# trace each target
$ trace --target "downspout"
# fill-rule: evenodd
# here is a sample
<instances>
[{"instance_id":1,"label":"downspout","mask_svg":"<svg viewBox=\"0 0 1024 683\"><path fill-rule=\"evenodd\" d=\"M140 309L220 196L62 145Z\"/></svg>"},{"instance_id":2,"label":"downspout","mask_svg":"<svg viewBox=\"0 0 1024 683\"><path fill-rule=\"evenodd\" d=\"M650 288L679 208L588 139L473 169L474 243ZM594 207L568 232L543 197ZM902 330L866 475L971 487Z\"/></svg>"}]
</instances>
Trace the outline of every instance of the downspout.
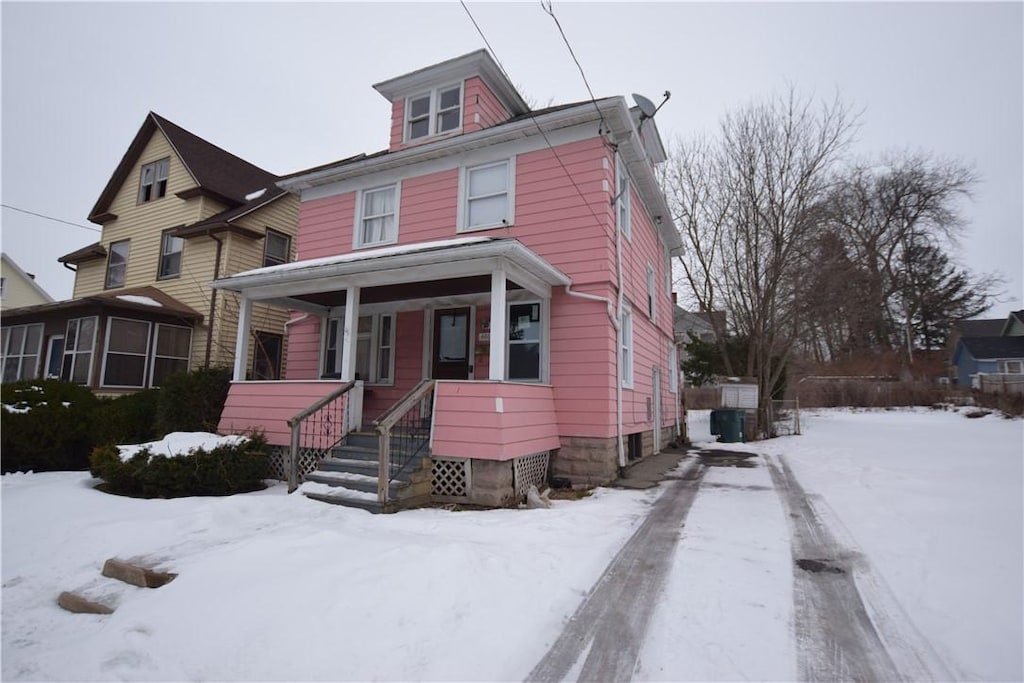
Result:
<instances>
[{"instance_id":1,"label":"downspout","mask_svg":"<svg viewBox=\"0 0 1024 683\"><path fill-rule=\"evenodd\" d=\"M622 345L621 330L617 336L615 353L616 357L617 376L616 391L616 442L618 457L619 469L626 467L626 454L623 442L623 395L622 391L623 373L621 346ZM615 231L616 235L616 260L618 293L617 306L617 319L621 322L624 303L624 296L622 262L622 251L621 247L622 231L618 223L617 209L613 206L616 213ZM629 189L627 184L627 193Z\"/></svg>"},{"instance_id":2,"label":"downspout","mask_svg":"<svg viewBox=\"0 0 1024 683\"><path fill-rule=\"evenodd\" d=\"M209 369L211 359L214 328L218 290L211 287L211 294L208 318L208 333L206 343L204 366ZM208 229L206 235L216 242L216 247L215 262L213 276L213 281L217 280L219 276L223 244L223 239L218 237L213 234L212 230Z\"/></svg>"}]
</instances>

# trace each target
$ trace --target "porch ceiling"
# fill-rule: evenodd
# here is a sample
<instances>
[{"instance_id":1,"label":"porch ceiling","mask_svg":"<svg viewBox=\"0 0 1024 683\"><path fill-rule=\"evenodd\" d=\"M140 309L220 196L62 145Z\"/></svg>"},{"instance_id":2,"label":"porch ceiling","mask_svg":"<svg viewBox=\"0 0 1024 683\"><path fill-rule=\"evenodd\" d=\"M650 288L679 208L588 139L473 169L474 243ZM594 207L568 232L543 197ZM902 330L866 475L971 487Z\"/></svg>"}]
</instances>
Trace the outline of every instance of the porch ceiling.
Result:
<instances>
[{"instance_id":1,"label":"porch ceiling","mask_svg":"<svg viewBox=\"0 0 1024 683\"><path fill-rule=\"evenodd\" d=\"M325 308L344 304L344 289L355 286L362 288L360 299L363 304L489 292L491 272L503 269L515 285L545 298L550 297L552 286L566 286L572 281L566 275L516 240L507 238L473 237L379 249L252 270L213 282L214 288L237 292L250 299L269 301L300 310L319 312Z\"/></svg>"}]
</instances>

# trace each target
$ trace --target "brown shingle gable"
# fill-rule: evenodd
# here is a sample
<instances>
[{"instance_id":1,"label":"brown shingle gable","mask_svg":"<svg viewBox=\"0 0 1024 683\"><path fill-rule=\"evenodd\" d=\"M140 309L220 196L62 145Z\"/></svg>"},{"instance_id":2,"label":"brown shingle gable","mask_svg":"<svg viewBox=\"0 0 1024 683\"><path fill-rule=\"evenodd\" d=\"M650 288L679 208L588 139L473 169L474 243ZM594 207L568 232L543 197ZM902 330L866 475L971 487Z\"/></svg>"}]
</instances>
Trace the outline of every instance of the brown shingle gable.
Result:
<instances>
[{"instance_id":1,"label":"brown shingle gable","mask_svg":"<svg viewBox=\"0 0 1024 683\"><path fill-rule=\"evenodd\" d=\"M89 220L99 225L116 217L108 211L117 192L127 180L137 160L154 133L159 130L163 133L200 191L215 196L233 208L246 203L245 196L258 189L272 186L278 180L276 176L212 144L153 112L149 112L90 213Z\"/></svg>"}]
</instances>

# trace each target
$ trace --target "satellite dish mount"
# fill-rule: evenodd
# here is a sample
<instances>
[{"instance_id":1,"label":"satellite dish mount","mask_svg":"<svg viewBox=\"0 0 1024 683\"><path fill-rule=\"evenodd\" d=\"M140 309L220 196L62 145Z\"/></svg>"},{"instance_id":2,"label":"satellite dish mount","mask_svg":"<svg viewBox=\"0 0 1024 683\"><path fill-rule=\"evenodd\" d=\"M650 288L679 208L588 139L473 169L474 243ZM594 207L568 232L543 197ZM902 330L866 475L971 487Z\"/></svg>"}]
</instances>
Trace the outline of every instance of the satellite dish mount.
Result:
<instances>
[{"instance_id":1,"label":"satellite dish mount","mask_svg":"<svg viewBox=\"0 0 1024 683\"><path fill-rule=\"evenodd\" d=\"M670 91L665 91L663 96L664 98L660 104L655 106L651 100L642 95L634 93L632 97L641 113L640 122L640 126L647 119L653 119L656 114L671 97Z\"/></svg>"}]
</instances>

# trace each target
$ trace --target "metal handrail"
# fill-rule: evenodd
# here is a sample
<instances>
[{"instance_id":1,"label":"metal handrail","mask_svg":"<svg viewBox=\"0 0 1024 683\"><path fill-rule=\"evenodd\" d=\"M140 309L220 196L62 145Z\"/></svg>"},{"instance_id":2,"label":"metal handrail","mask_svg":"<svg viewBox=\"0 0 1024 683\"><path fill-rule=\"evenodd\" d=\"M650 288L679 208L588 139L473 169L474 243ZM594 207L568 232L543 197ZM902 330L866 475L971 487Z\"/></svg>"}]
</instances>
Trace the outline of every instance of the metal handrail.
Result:
<instances>
[{"instance_id":1,"label":"metal handrail","mask_svg":"<svg viewBox=\"0 0 1024 683\"><path fill-rule=\"evenodd\" d=\"M391 460L391 429L408 415L427 396L432 393L436 381L429 379L425 379L420 382L388 411L374 422L378 435L378 500L383 505L387 503L389 498L390 482L409 462L404 462L398 471L392 473ZM427 437L407 459L411 460L429 441L429 429Z\"/></svg>"},{"instance_id":2,"label":"metal handrail","mask_svg":"<svg viewBox=\"0 0 1024 683\"><path fill-rule=\"evenodd\" d=\"M288 470L288 493L295 491L298 486L299 452L302 428L305 421L322 409L351 391L357 385L357 381L350 381L345 384L298 413L286 422L290 428L290 458ZM343 439L348 432L347 427L349 406L346 406L341 428L334 443L325 449L320 449L326 452Z\"/></svg>"}]
</instances>

